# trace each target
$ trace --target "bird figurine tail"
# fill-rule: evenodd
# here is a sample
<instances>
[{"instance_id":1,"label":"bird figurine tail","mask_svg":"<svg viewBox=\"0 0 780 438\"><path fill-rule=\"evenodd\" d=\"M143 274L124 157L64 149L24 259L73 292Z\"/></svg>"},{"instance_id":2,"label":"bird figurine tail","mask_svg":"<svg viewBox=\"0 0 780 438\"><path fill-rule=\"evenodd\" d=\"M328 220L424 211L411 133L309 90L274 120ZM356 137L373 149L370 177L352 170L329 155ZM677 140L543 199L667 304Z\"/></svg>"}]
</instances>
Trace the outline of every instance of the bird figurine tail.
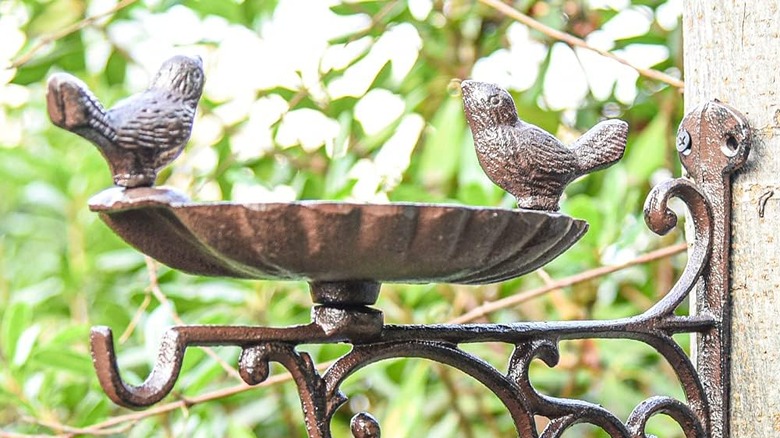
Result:
<instances>
[{"instance_id":1,"label":"bird figurine tail","mask_svg":"<svg viewBox=\"0 0 780 438\"><path fill-rule=\"evenodd\" d=\"M88 137L91 141L102 143L113 139L114 133L105 121L106 117L106 110L81 80L67 73L59 73L52 76L48 81L47 108L50 118L55 125L64 129L76 132L80 135Z\"/></svg>"},{"instance_id":2,"label":"bird figurine tail","mask_svg":"<svg viewBox=\"0 0 780 438\"><path fill-rule=\"evenodd\" d=\"M610 166L621 159L624 153L627 141L628 125L625 121L617 119L609 119L601 122L589 130L575 141L570 147L575 154L580 175L603 169Z\"/></svg>"}]
</instances>

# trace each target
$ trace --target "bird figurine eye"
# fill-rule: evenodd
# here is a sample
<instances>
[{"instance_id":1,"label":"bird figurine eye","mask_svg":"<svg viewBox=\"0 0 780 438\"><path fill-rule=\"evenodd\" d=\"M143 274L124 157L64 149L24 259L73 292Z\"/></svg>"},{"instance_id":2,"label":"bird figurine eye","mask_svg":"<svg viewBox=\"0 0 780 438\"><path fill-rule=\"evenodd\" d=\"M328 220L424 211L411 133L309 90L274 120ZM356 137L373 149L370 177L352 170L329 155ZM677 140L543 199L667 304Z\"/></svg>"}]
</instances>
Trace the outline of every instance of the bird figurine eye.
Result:
<instances>
[{"instance_id":1,"label":"bird figurine eye","mask_svg":"<svg viewBox=\"0 0 780 438\"><path fill-rule=\"evenodd\" d=\"M501 100L499 96L498 95L494 95L489 98L489 103L493 106L497 106L500 104Z\"/></svg>"}]
</instances>

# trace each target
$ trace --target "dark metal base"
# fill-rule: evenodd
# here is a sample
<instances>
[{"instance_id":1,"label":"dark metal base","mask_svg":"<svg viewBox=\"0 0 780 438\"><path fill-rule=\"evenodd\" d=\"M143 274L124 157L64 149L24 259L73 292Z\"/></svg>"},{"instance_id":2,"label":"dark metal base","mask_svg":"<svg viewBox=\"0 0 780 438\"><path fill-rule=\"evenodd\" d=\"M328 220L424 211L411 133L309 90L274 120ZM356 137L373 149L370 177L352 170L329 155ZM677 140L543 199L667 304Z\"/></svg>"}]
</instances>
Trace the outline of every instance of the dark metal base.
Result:
<instances>
[{"instance_id":1,"label":"dark metal base","mask_svg":"<svg viewBox=\"0 0 780 438\"><path fill-rule=\"evenodd\" d=\"M99 379L110 398L118 404L132 408L142 408L160 401L172 388L180 370L184 351L188 346L233 345L243 347L238 369L243 379L251 386L262 382L269 376L269 361L279 362L290 371L298 387L310 437L330 437L330 419L347 398L339 390L340 384L355 371L374 362L390 358L407 357L427 358L460 369L485 385L505 404L515 423L519 436L528 437L538 436L533 419L538 414L552 420L541 436L560 436L569 426L584 422L598 425L614 436L626 437L641 436L647 420L654 414L665 413L676 420L695 437L704 437L708 418L706 397L691 362L671 336L681 332L706 332L716 325L710 317L676 317L673 312L682 294L670 294L654 308L637 317L611 321L584 321L541 323L437 325L382 325L382 312L365 307L347 309L319 306L312 310L313 322L307 325L282 328L221 326L183 326L171 328L164 337L156 366L147 381L137 387L124 384L116 367L111 330L102 326L92 330L92 346ZM531 359L540 358L549 366L556 366L558 359L557 345L561 339L616 338L637 339L654 347L672 364L685 389L689 405L667 397L653 397L639 404L625 424L601 406L581 401L553 398L537 393L531 386L528 374ZM506 374L459 348L459 343L500 342L515 344ZM307 353L297 352L295 345L332 343L348 342L354 345L351 351L339 359L321 376ZM361 412L353 421L353 434L358 437L379 436L379 425L370 415ZM687 293L694 284L683 284L677 290Z\"/></svg>"},{"instance_id":2,"label":"dark metal base","mask_svg":"<svg viewBox=\"0 0 780 438\"><path fill-rule=\"evenodd\" d=\"M728 343L729 317L728 258L730 230L729 175L747 160L751 135L744 118L732 109L715 101L695 109L682 123L678 139L679 155L694 182L680 178L655 186L644 207L647 224L655 233L664 234L676 226L677 217L666 205L673 196L682 200L689 209L694 234L687 264L678 282L659 302L638 317L605 321L530 322L505 324L423 325L384 325L381 312L363 305L373 303L380 287L377 282L312 283L312 296L323 304L314 308L309 325L280 328L221 326L182 326L169 329L165 334L156 365L147 380L139 386L127 385L119 376L110 328L94 327L91 337L93 357L101 385L112 400L125 407L142 408L162 400L171 390L181 369L184 352L188 346L231 345L243 347L238 370L248 384L258 384L268 377L270 361L281 363L292 375L298 387L310 437L330 437L330 422L335 412L347 399L338 389L345 378L362 367L387 358L414 357L430 359L460 369L485 385L504 403L514 421L519 437L559 437L574 424L589 423L604 429L611 437L645 437L645 425L652 416L665 413L679 423L687 437L728 437ZM637 405L625 423L600 405L578 400L555 398L538 393L531 385L528 374L531 360L537 358L554 367L559 359L558 343L564 339L618 338L635 340L651 346L672 365L686 396L685 402L667 397L652 397ZM501 342L515 345L506 373L459 348L460 343ZM296 351L297 344L352 343L353 348L321 375L308 354ZM355 437L378 437L380 428L376 420L364 412L353 417L352 430ZM671 336L678 333L696 333L698 340L696 365ZM675 316L675 310L696 289L695 315ZM543 431L536 431L534 416L548 417L551 421Z\"/></svg>"}]
</instances>

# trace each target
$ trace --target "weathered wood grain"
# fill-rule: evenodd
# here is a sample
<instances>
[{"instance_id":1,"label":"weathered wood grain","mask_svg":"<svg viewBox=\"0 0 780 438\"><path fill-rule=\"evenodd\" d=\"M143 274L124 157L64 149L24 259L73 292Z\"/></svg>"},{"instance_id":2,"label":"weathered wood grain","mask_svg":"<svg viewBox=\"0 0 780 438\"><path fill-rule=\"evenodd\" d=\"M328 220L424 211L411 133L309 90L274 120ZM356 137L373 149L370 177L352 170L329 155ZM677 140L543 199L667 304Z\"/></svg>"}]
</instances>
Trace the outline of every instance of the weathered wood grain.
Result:
<instances>
[{"instance_id":1,"label":"weathered wood grain","mask_svg":"<svg viewBox=\"0 0 780 438\"><path fill-rule=\"evenodd\" d=\"M749 161L733 180L731 275L731 288L733 297L731 403L731 437L780 437L780 294L780 95L780 4L777 0L765 1L737 1L685 0L684 7L685 104L688 109L707 99L717 98L735 107L748 117L754 132L755 141Z\"/></svg>"}]
</instances>

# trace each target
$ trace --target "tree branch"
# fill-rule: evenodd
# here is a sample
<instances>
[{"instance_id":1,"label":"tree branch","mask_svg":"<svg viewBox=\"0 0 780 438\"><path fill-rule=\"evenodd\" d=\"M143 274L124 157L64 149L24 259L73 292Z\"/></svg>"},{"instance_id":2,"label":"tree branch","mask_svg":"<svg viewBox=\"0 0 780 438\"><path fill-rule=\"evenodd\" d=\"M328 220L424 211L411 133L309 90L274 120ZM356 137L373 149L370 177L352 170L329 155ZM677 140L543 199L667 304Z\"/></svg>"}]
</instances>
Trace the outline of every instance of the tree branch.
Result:
<instances>
[{"instance_id":1,"label":"tree branch","mask_svg":"<svg viewBox=\"0 0 780 438\"><path fill-rule=\"evenodd\" d=\"M584 40L569 34L550 27L536 20L499 0L477 0L481 3L492 8L508 17L521 23L551 38L565 43L571 46L583 48L597 53L603 56L616 61L633 69L641 75L673 86L682 90L684 87L684 81L657 70L638 67L627 60L608 51L591 46Z\"/></svg>"},{"instance_id":2,"label":"tree branch","mask_svg":"<svg viewBox=\"0 0 780 438\"><path fill-rule=\"evenodd\" d=\"M145 256L146 263L149 276L149 290L161 304L167 306L174 322L179 325L185 325L185 323L180 317L168 299L162 291L159 286L157 271L157 264L151 257ZM225 362L211 347L199 347L209 356L213 359L230 375L239 381L243 381L239 373L236 369Z\"/></svg>"},{"instance_id":3,"label":"tree branch","mask_svg":"<svg viewBox=\"0 0 780 438\"><path fill-rule=\"evenodd\" d=\"M18 68L29 62L33 58L36 53L48 45L56 41L82 29L92 24L100 19L114 14L120 10L136 2L138 0L122 0L109 10L83 19L58 31L53 32L42 37L38 41L33 47L24 54L16 58L6 69Z\"/></svg>"},{"instance_id":4,"label":"tree branch","mask_svg":"<svg viewBox=\"0 0 780 438\"><path fill-rule=\"evenodd\" d=\"M687 243L681 243L651 252L621 264L610 266L604 266L590 270L552 282L542 287L530 290L495 301L485 303L461 316L450 321L451 324L467 323L502 309L511 307L554 290L591 280L633 266L646 263L680 253L687 249Z\"/></svg>"},{"instance_id":5,"label":"tree branch","mask_svg":"<svg viewBox=\"0 0 780 438\"><path fill-rule=\"evenodd\" d=\"M149 417L166 413L198 404L232 396L256 388L269 386L291 380L292 376L287 372L286 373L270 377L259 385L253 386L243 383L206 393L199 396L188 398L185 400L179 400L154 407L147 410L114 417L107 420L82 429L71 429L75 433L90 435L107 428L114 428L122 424L130 422L135 423ZM318 365L316 369L321 372L325 370L332 365L334 361L330 361Z\"/></svg>"}]
</instances>

